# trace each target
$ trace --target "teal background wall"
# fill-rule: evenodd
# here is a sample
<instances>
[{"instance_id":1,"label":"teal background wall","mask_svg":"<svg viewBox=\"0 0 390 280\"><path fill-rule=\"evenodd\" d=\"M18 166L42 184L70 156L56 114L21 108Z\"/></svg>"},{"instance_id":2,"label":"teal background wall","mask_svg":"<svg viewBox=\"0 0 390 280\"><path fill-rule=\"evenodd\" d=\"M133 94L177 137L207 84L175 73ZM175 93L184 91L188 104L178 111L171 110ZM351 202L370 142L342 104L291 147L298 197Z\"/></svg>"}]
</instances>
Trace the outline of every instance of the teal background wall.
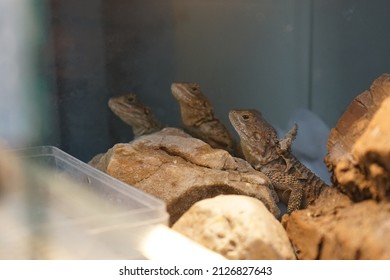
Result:
<instances>
[{"instance_id":1,"label":"teal background wall","mask_svg":"<svg viewBox=\"0 0 390 280\"><path fill-rule=\"evenodd\" d=\"M215 107L216 114L228 125L227 113L232 108L255 108L261 111L271 123L283 129L287 129L287 124L296 109L303 108L310 109L324 121L327 126L332 127L352 99L367 88L376 77L385 72L390 73L390 19L388 15L390 1L382 0L196 0L136 0L132 1L118 0L47 0L47 31L46 58L43 63L47 69L49 83L52 87L48 99L51 103L50 116L44 115L53 130L58 131L58 137L43 137L42 144L56 145L73 155L86 161L99 152L105 151L115 143L132 140L132 131L108 110L107 101L109 97L132 91L138 94L141 100L152 108L164 124L172 126L180 126L179 108L170 92L170 83L179 81L198 82Z\"/></svg>"}]
</instances>

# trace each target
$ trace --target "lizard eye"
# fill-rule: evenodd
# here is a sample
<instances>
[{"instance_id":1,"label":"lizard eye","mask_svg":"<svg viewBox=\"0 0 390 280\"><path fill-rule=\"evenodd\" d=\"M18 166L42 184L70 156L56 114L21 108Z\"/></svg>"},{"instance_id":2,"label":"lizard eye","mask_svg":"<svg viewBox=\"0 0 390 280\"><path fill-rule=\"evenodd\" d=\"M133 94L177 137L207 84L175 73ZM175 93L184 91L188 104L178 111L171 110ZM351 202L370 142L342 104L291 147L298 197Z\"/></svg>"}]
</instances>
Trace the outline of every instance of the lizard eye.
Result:
<instances>
[{"instance_id":1,"label":"lizard eye","mask_svg":"<svg viewBox=\"0 0 390 280\"><path fill-rule=\"evenodd\" d=\"M129 95L128 97L127 95L127 100L130 104L131 103L135 101L135 97L133 95Z\"/></svg>"},{"instance_id":2,"label":"lizard eye","mask_svg":"<svg viewBox=\"0 0 390 280\"><path fill-rule=\"evenodd\" d=\"M250 116L248 114L244 114L243 116L242 114L242 118L245 120L249 120Z\"/></svg>"}]
</instances>

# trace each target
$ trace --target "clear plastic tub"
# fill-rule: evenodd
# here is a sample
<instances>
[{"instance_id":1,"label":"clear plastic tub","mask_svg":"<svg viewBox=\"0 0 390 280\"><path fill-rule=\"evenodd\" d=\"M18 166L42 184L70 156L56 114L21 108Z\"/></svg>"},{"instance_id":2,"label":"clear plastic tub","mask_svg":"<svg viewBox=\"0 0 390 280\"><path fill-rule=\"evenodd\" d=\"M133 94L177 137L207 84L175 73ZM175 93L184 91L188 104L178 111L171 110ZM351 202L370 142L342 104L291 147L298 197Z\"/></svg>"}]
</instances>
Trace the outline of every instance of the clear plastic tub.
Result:
<instances>
[{"instance_id":1,"label":"clear plastic tub","mask_svg":"<svg viewBox=\"0 0 390 280\"><path fill-rule=\"evenodd\" d=\"M168 216L164 202L138 190L99 171L54 147L46 146L14 151L22 164L10 173L15 178L8 180L14 183L7 187L0 197L0 221L2 229L0 235L0 259L145 259L141 246L144 236L157 225L167 224Z\"/></svg>"}]
</instances>

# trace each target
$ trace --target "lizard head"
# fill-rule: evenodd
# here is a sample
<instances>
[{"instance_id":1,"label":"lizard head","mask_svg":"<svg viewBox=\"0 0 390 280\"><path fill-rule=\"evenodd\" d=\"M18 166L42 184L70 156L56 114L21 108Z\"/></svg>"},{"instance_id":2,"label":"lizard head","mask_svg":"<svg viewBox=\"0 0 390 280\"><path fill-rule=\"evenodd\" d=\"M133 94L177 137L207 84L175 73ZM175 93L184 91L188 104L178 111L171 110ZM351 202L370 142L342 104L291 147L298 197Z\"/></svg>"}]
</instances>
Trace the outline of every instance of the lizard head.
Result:
<instances>
[{"instance_id":1,"label":"lizard head","mask_svg":"<svg viewBox=\"0 0 390 280\"><path fill-rule=\"evenodd\" d=\"M204 96L200 88L199 84L193 83L172 83L171 87L171 91L176 100L180 103L181 107L183 105L199 109L207 109L211 107L209 100Z\"/></svg>"},{"instance_id":2,"label":"lizard head","mask_svg":"<svg viewBox=\"0 0 390 280\"><path fill-rule=\"evenodd\" d=\"M180 106L181 115L183 123L188 126L198 126L202 123L213 118L213 109L211 104L201 91L199 84L193 83L173 83L171 86L171 90L173 95L178 102Z\"/></svg>"},{"instance_id":3,"label":"lizard head","mask_svg":"<svg viewBox=\"0 0 390 280\"><path fill-rule=\"evenodd\" d=\"M116 115L123 121L132 127L134 132L135 136L139 136L139 135L153 132L161 129L161 125L155 117L151 109L140 102L135 94L131 93L124 95L110 98L108 102L109 107L115 115Z\"/></svg>"},{"instance_id":4,"label":"lizard head","mask_svg":"<svg viewBox=\"0 0 390 280\"><path fill-rule=\"evenodd\" d=\"M229 113L229 118L234 128L237 132L241 141L241 146L246 159L249 161L255 161L263 164L273 159L279 147L279 143L276 130L262 117L261 113L253 109L251 110L231 110Z\"/></svg>"}]
</instances>

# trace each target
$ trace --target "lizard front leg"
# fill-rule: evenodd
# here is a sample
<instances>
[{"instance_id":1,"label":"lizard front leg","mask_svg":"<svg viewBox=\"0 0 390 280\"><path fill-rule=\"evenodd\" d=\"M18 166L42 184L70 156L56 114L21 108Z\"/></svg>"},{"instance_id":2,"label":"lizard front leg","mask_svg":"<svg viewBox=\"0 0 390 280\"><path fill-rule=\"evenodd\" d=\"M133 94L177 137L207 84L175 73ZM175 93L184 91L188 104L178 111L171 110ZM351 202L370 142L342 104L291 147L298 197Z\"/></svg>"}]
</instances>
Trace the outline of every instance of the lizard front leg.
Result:
<instances>
[{"instance_id":1,"label":"lizard front leg","mask_svg":"<svg viewBox=\"0 0 390 280\"><path fill-rule=\"evenodd\" d=\"M291 191L288 203L287 209L287 213L290 214L294 211L300 209L302 204L303 196L304 192L302 187L293 187Z\"/></svg>"},{"instance_id":2,"label":"lizard front leg","mask_svg":"<svg viewBox=\"0 0 390 280\"><path fill-rule=\"evenodd\" d=\"M283 172L277 171L263 171L264 174L269 178L275 189L279 190L283 192L282 197L285 192L290 191L290 195L288 199L287 212L289 214L296 210L298 210L301 208L304 192L302 183L296 178Z\"/></svg>"}]
</instances>

